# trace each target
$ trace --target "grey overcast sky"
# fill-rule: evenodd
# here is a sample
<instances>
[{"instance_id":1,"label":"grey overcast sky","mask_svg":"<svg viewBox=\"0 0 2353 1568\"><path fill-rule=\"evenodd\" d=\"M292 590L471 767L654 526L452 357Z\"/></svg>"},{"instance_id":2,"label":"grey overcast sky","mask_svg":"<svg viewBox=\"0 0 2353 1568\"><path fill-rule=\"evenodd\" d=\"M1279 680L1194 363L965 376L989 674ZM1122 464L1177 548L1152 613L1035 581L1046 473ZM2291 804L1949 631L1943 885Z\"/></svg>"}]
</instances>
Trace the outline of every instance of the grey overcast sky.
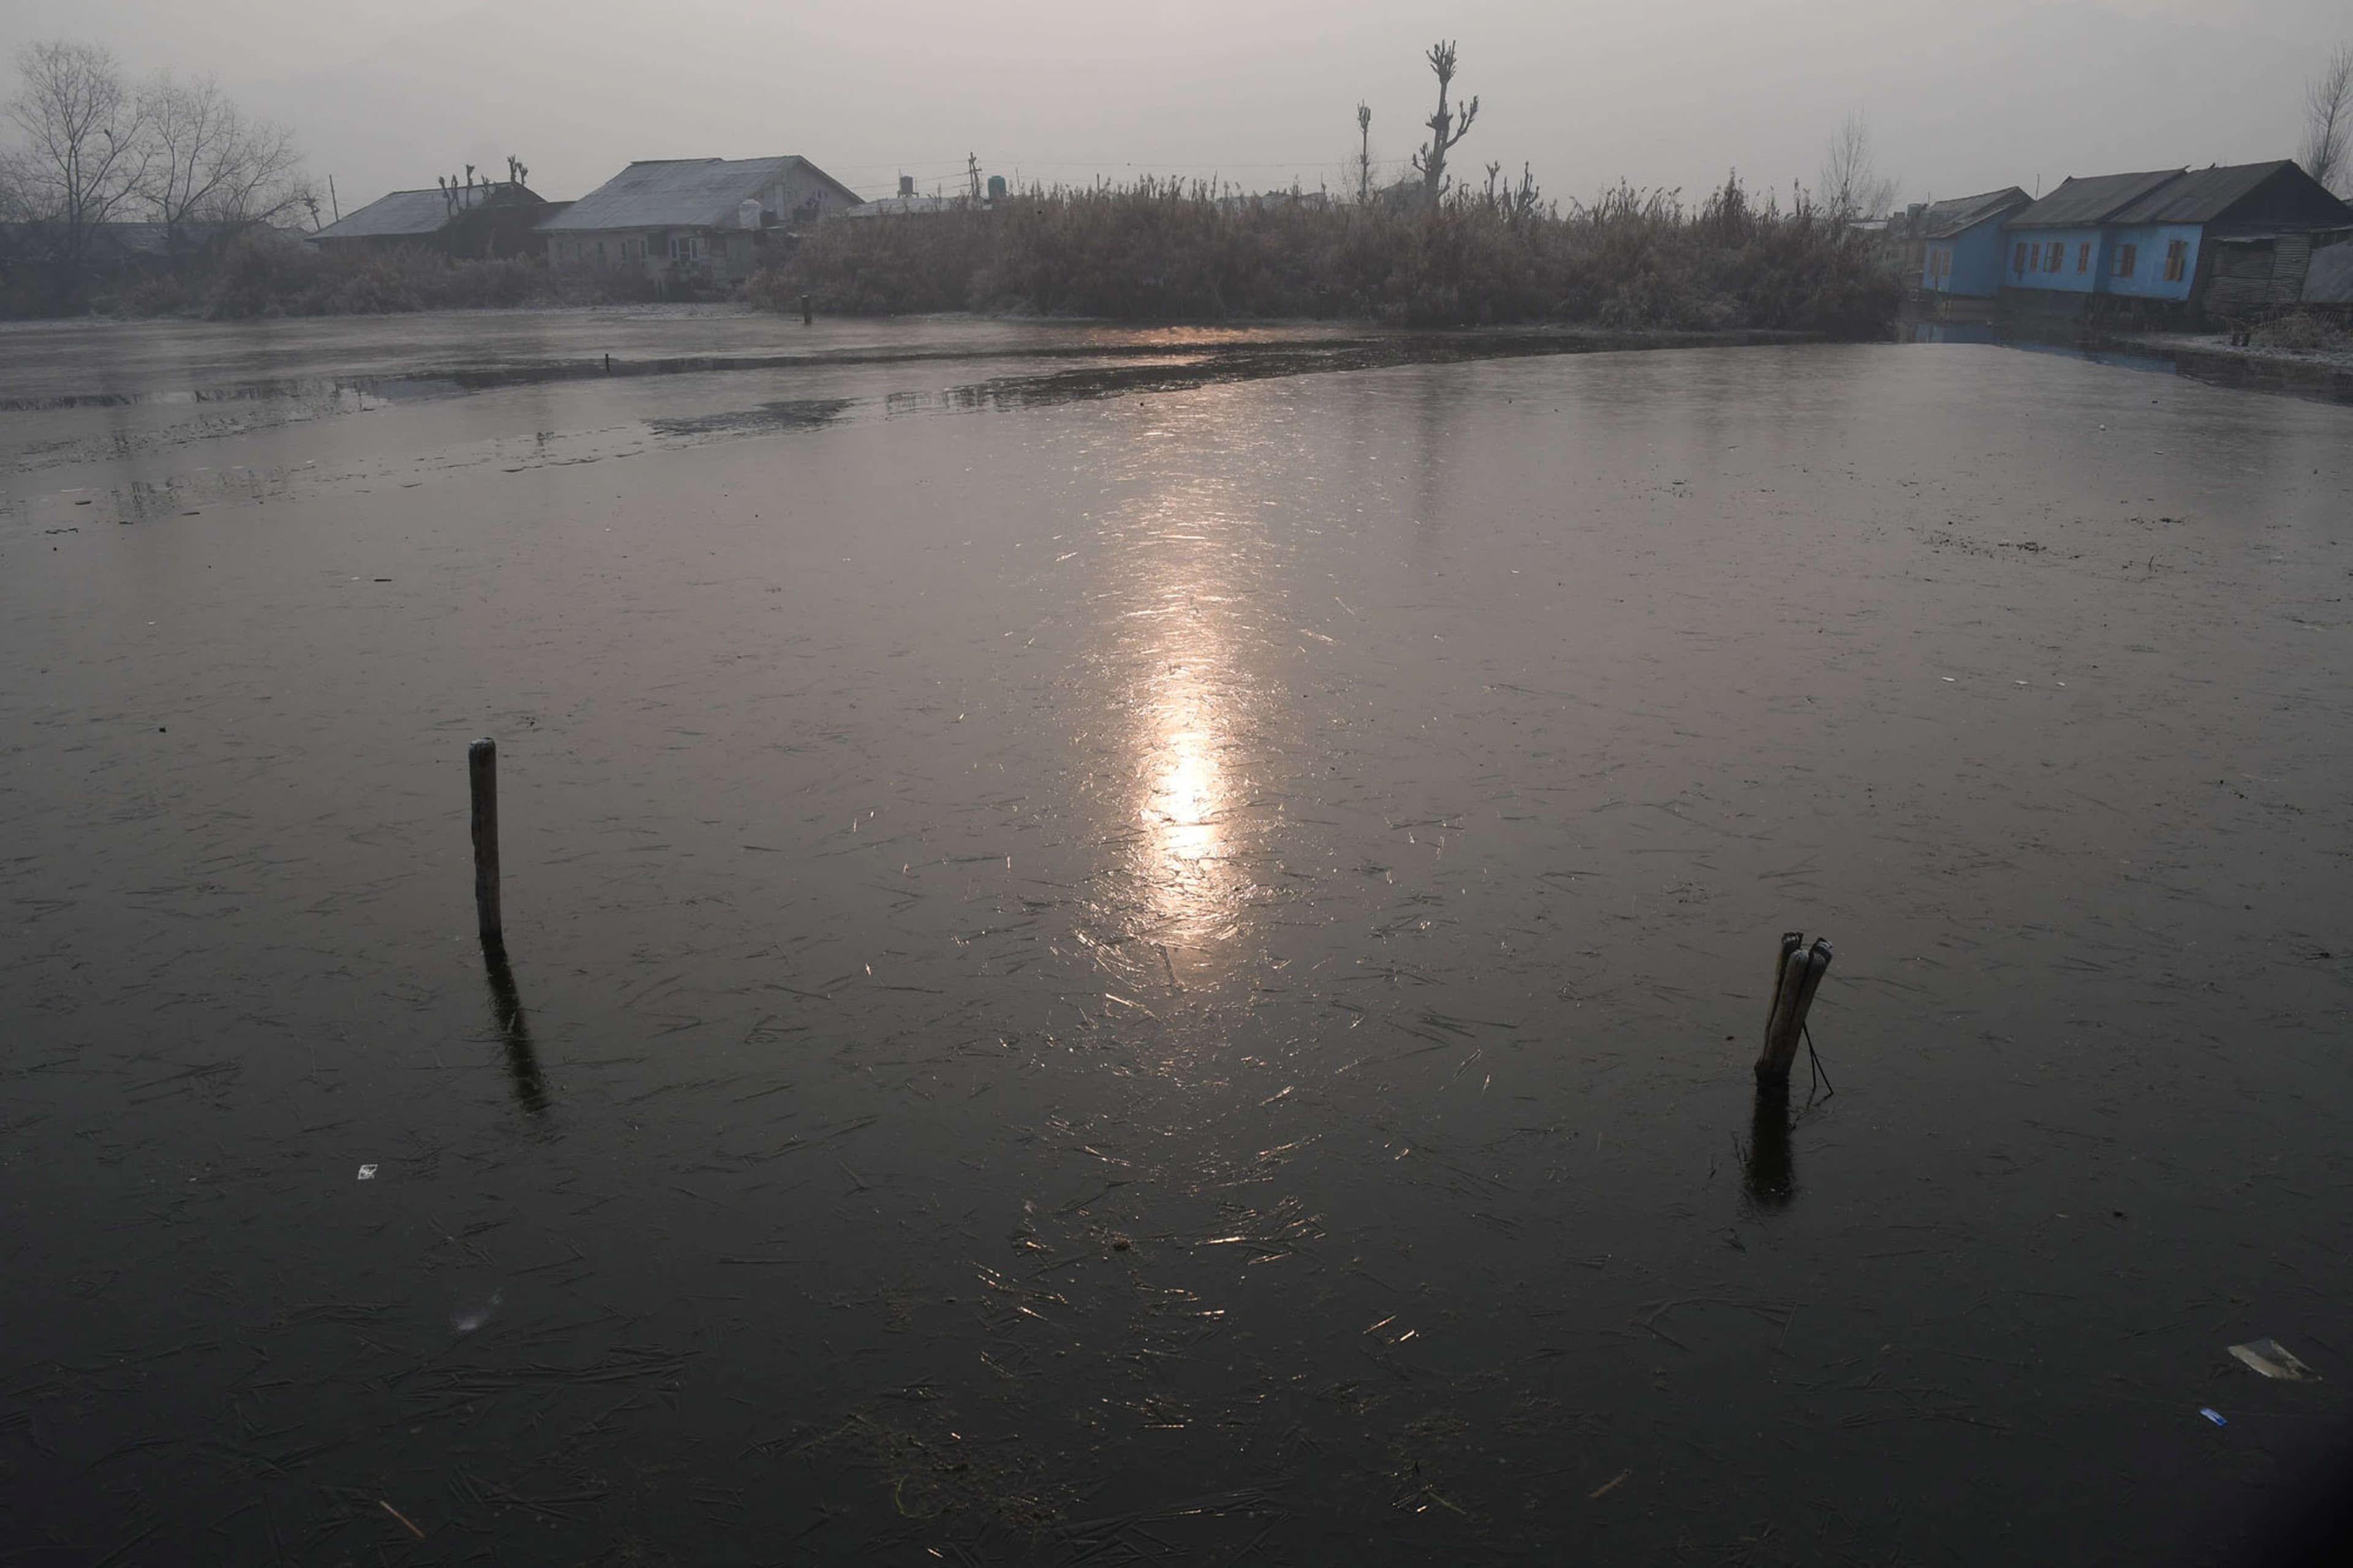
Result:
<instances>
[{"instance_id":1,"label":"grey overcast sky","mask_svg":"<svg viewBox=\"0 0 2353 1568\"><path fill-rule=\"evenodd\" d=\"M867 195L887 194L902 170L926 188L960 178L967 151L990 173L1055 182L1145 173L1221 176L1250 190L1340 180L1360 98L1372 105L1375 156L1396 163L1411 152L1435 91L1420 53L1438 36L1460 40L1460 88L1483 102L1457 168L1529 163L1550 195L1585 198L1619 179L1699 193L1734 166L1758 185L1814 180L1823 143L1850 110L1868 115L1882 164L1911 199L2054 183L2065 174L2292 156L2306 77L2321 53L2353 37L2353 0L1975 0L1966 5L1905 0L4 0L0 51L49 36L99 41L139 74L163 67L218 76L248 106L292 126L317 175L333 174L343 209L472 163L491 170L516 153L543 195L578 196L637 158L800 153Z\"/></svg>"}]
</instances>

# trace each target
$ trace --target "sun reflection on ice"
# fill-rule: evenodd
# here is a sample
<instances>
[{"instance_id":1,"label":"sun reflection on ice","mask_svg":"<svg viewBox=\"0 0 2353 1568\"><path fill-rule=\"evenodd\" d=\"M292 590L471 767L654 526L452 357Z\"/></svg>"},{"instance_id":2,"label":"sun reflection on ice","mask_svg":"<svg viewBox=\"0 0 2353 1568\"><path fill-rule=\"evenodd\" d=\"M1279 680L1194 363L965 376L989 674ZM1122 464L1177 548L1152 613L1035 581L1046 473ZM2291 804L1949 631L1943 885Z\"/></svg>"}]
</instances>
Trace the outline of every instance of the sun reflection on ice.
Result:
<instances>
[{"instance_id":1,"label":"sun reflection on ice","mask_svg":"<svg viewBox=\"0 0 2353 1568\"><path fill-rule=\"evenodd\" d=\"M1209 737L1198 728L1186 728L1167 736L1166 742L1171 754L1154 787L1143 815L1158 835L1161 858L1170 869L1193 868L1216 855L1220 842L1217 816L1221 803L1221 781L1218 763L1206 749Z\"/></svg>"},{"instance_id":2,"label":"sun reflection on ice","mask_svg":"<svg viewBox=\"0 0 2353 1568\"><path fill-rule=\"evenodd\" d=\"M1246 857L1235 840L1238 779L1232 769L1234 726L1250 699L1232 668L1228 598L1205 576L1164 586L1145 668L1135 683L1132 738L1136 818L1143 831L1130 863L1142 894L1130 915L1140 934L1167 952L1171 978L1222 970L1249 895Z\"/></svg>"}]
</instances>

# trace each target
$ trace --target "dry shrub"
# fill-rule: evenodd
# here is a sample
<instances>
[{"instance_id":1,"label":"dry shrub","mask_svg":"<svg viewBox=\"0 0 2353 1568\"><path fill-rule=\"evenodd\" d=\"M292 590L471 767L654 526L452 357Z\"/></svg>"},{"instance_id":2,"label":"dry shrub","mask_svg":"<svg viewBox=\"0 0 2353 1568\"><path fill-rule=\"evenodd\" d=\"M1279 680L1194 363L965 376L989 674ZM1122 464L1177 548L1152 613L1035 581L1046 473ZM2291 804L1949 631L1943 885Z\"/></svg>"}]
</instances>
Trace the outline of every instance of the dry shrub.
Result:
<instances>
[{"instance_id":1,"label":"dry shrub","mask_svg":"<svg viewBox=\"0 0 2353 1568\"><path fill-rule=\"evenodd\" d=\"M653 284L639 273L597 268L552 270L535 258L454 260L420 248L327 253L269 238L232 243L191 292L205 314L215 319L396 313L431 310L632 302L653 298Z\"/></svg>"},{"instance_id":2,"label":"dry shrub","mask_svg":"<svg viewBox=\"0 0 2353 1568\"><path fill-rule=\"evenodd\" d=\"M2262 346L2307 351L2338 351L2353 348L2353 332L2348 332L2345 327L2323 316L2301 310L2267 321L2252 329L2248 341Z\"/></svg>"},{"instance_id":3,"label":"dry shrub","mask_svg":"<svg viewBox=\"0 0 2353 1568\"><path fill-rule=\"evenodd\" d=\"M806 292L829 311L1021 310L1152 321L1343 316L1430 327L1556 320L1630 328L1784 328L1853 338L1883 336L1894 318L1901 285L1862 237L1800 204L1791 210L1755 201L1735 175L1695 209L1673 195L1622 187L1565 212L1538 199L1532 185L1464 194L1433 210L1397 202L1326 205L1312 199L1235 201L1208 186L1148 179L1128 185L1028 191L988 209L826 222L748 290L754 301L788 309Z\"/></svg>"}]
</instances>

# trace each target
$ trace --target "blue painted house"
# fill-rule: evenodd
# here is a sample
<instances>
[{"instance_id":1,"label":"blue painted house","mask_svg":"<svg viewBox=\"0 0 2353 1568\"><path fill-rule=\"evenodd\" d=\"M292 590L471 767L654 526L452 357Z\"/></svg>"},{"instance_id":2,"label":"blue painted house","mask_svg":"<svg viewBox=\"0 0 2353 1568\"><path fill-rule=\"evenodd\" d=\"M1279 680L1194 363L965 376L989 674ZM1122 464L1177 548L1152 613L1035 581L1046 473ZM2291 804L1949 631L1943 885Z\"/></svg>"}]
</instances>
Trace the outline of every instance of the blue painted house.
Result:
<instances>
[{"instance_id":1,"label":"blue painted house","mask_svg":"<svg viewBox=\"0 0 2353 1568\"><path fill-rule=\"evenodd\" d=\"M2114 213L2182 176L2179 170L2069 178L2049 194L2010 217L2005 225L2006 257L2003 284L2007 289L2089 296L2101 291L2105 268L2112 263L2107 252L2105 226Z\"/></svg>"},{"instance_id":2,"label":"blue painted house","mask_svg":"<svg viewBox=\"0 0 2353 1568\"><path fill-rule=\"evenodd\" d=\"M2232 241L2260 237L2310 236L2353 228L2353 208L2329 193L2292 161L2195 170L2127 205L2110 217L2112 255L2107 290L2120 297L2181 301L2196 300L2214 310L2225 302L2214 299L2219 262Z\"/></svg>"},{"instance_id":3,"label":"blue painted house","mask_svg":"<svg viewBox=\"0 0 2353 1568\"><path fill-rule=\"evenodd\" d=\"M2001 190L1931 204L1923 215L1919 230L1925 244L1920 286L1926 292L1956 297L1991 299L2002 285L2005 257L2004 221L2032 205L2032 198L2015 185Z\"/></svg>"},{"instance_id":4,"label":"blue painted house","mask_svg":"<svg viewBox=\"0 0 2353 1568\"><path fill-rule=\"evenodd\" d=\"M2307 243L2289 247L2262 247L2262 255L2308 255L2310 240L2353 228L2353 208L2329 193L2292 161L2073 178L2006 220L2001 287L2016 305L2087 310L2108 300L2136 313L2146 307L2200 307L2221 312L2234 305L2238 286L2211 294L2218 258L2226 248L2254 254L2244 242L2285 235L2303 237Z\"/></svg>"}]
</instances>

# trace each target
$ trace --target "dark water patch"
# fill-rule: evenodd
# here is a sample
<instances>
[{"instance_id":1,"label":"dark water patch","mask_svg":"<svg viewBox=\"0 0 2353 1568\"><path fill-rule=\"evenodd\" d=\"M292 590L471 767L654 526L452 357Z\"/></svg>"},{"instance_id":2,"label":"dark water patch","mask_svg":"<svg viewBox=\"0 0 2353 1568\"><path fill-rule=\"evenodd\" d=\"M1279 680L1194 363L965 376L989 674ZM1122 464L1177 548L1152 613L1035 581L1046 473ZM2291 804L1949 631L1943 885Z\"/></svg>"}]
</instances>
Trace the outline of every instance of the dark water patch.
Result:
<instances>
[{"instance_id":1,"label":"dark water patch","mask_svg":"<svg viewBox=\"0 0 2353 1568\"><path fill-rule=\"evenodd\" d=\"M672 418L648 419L647 427L659 436L679 437L767 433L776 431L820 429L841 419L859 401L851 398L816 398L774 401L751 409Z\"/></svg>"},{"instance_id":2,"label":"dark water patch","mask_svg":"<svg viewBox=\"0 0 2353 1568\"><path fill-rule=\"evenodd\" d=\"M204 388L161 388L0 397L0 413L283 402L311 405L323 412L361 410L369 401L414 399L565 382L913 364L961 360L1166 359L1172 349L1159 333L1144 331L1133 342L1098 336L1061 342L806 351L797 353L680 354L521 363L446 364L411 374L252 381ZM1271 355L1269 374L1293 374L1326 360L1338 366L1455 361L1535 353L1807 341L1803 334L1760 332L1615 332L1565 329L1551 331L1387 332L1239 342L1203 351L1235 365Z\"/></svg>"}]
</instances>

